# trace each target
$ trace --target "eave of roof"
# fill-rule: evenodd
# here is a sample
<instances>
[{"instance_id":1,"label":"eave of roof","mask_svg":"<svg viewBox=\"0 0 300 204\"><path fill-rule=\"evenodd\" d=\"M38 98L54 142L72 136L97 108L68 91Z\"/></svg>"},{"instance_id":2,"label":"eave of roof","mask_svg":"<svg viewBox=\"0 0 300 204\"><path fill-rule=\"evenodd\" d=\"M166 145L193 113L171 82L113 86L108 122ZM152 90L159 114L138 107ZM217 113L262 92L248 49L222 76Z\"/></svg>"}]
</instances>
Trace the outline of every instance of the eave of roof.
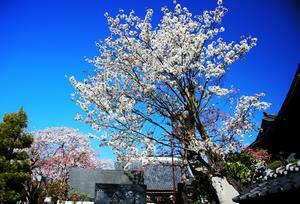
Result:
<instances>
[{"instance_id":1,"label":"eave of roof","mask_svg":"<svg viewBox=\"0 0 300 204\"><path fill-rule=\"evenodd\" d=\"M238 203L239 202L253 200L258 200L262 198L267 196L271 196L275 194L287 192L292 191L290 190L300 189L300 174L299 170L300 166L300 159L297 163L289 164L283 167L280 167L273 171L269 171L266 175L265 177L260 178L261 182L258 183L251 186L244 192L238 196L237 196L232 199L233 201Z\"/></svg>"},{"instance_id":2,"label":"eave of roof","mask_svg":"<svg viewBox=\"0 0 300 204\"><path fill-rule=\"evenodd\" d=\"M268 149L272 148L276 150L281 149L285 144L289 143L293 144L296 142L295 138L290 141L287 139L292 137L292 135L285 135L285 140L286 138L284 145L279 137L283 136L278 134L281 128L286 128L284 122L289 116L300 112L300 104L297 106L300 99L300 64L299 64L292 83L289 90L287 95L279 111L277 116L264 113L264 117L262 121L261 130L258 135L256 139L250 146L250 147L255 149L258 148ZM289 121L288 125L292 124ZM294 148L293 152L294 150L298 148ZM293 119L296 120L298 119Z\"/></svg>"}]
</instances>

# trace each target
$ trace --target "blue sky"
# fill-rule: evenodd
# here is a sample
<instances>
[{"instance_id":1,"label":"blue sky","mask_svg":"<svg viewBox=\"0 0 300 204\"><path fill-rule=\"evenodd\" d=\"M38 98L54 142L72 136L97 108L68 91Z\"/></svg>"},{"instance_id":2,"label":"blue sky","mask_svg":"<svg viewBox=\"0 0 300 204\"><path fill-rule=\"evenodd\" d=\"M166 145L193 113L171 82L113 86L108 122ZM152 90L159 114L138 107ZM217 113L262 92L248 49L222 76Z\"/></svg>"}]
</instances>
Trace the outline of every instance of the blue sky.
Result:
<instances>
[{"instance_id":1,"label":"blue sky","mask_svg":"<svg viewBox=\"0 0 300 204\"><path fill-rule=\"evenodd\" d=\"M113 0L109 1L99 0L42 0L0 0L0 118L7 112L15 112L22 106L28 114L29 120L29 130L36 130L49 127L66 126L77 128L86 133L90 131L89 126L73 120L74 115L81 110L69 99L73 89L65 75L74 75L78 78L84 78L83 70L92 69L83 59L84 56L91 57L97 55L96 40L105 38L108 34L105 18L103 14L107 11L114 16L121 7L128 12L133 8L138 15L143 15L147 8L154 8L154 23L158 22L161 16L160 7L167 5L172 8L172 0ZM300 59L300 15L293 1L275 0L224 0L224 4L229 10L222 23L226 30L223 36L226 40L239 40L240 35L253 35L259 39L258 44L245 58L247 59L234 64L228 77L228 82L239 88L243 94L253 94L264 90L266 94L265 100L274 104L267 112L276 114L280 107L286 95ZM215 1L209 0L187 0L179 2L190 9L195 14L199 14L205 9L214 8ZM112 153L106 149L100 150L101 158L112 158Z\"/></svg>"}]
</instances>

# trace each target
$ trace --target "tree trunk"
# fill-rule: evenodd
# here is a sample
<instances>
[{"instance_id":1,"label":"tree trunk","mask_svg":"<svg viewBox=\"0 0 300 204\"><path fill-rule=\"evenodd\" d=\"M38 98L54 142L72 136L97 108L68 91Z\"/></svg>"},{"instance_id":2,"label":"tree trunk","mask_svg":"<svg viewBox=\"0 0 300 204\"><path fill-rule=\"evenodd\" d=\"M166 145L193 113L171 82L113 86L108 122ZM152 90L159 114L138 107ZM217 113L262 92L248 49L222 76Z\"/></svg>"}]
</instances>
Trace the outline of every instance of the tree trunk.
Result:
<instances>
[{"instance_id":1,"label":"tree trunk","mask_svg":"<svg viewBox=\"0 0 300 204\"><path fill-rule=\"evenodd\" d=\"M216 191L220 204L235 204L232 200L232 198L240 194L239 193L227 180L226 177L212 177L211 180L212 180L212 184Z\"/></svg>"}]
</instances>

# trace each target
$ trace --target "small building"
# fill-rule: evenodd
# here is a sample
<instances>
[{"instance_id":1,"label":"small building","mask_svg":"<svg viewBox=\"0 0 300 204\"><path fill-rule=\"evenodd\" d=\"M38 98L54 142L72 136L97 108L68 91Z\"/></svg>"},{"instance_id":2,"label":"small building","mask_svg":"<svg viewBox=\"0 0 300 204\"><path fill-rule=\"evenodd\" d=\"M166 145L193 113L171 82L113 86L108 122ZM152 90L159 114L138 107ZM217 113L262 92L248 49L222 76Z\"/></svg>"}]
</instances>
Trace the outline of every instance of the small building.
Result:
<instances>
[{"instance_id":1,"label":"small building","mask_svg":"<svg viewBox=\"0 0 300 204\"><path fill-rule=\"evenodd\" d=\"M103 193L113 194L105 186L114 188L112 189L119 189L118 185L128 189L130 188L137 189L137 192L141 192L138 187L133 187L133 185L145 185L147 195L147 199L149 202L160 203L173 203L170 199L174 194L174 190L176 190L177 186L181 179L180 159L174 157L174 169L172 165L172 157L143 157L139 159L134 159L127 163L125 166L126 171L120 169L112 170L91 169L75 168L71 168L69 171L69 185L71 190L87 194L88 195L93 198L97 198L97 186L102 188ZM173 170L174 170L174 176L173 175Z\"/></svg>"},{"instance_id":2,"label":"small building","mask_svg":"<svg viewBox=\"0 0 300 204\"><path fill-rule=\"evenodd\" d=\"M70 191L73 191L87 194L90 197L95 199L95 203L108 204L114 203L135 204L137 203L144 204L146 203L146 186L142 184L140 180L138 175L131 172L127 172L120 170L110 170L94 169L74 168L69 169L69 181Z\"/></svg>"},{"instance_id":3,"label":"small building","mask_svg":"<svg viewBox=\"0 0 300 204\"><path fill-rule=\"evenodd\" d=\"M84 193L93 198L95 198L95 186L97 183L106 184L133 184L133 182L129 176L124 173L124 171L118 170L111 170L93 169L75 168L71 168L69 171L69 182L70 190L73 191Z\"/></svg>"},{"instance_id":4,"label":"small building","mask_svg":"<svg viewBox=\"0 0 300 204\"><path fill-rule=\"evenodd\" d=\"M142 157L138 159L133 159L124 167L127 169L132 171L137 170L142 170L144 177L144 183L147 187L147 194L149 202L158 203L172 203L170 198L174 196L174 191L178 191L177 186L179 182L180 184L181 178L181 172L180 165L181 160L177 158L173 158L174 162L174 166L172 164L172 157ZM174 178L173 175L173 167L174 167Z\"/></svg>"}]
</instances>

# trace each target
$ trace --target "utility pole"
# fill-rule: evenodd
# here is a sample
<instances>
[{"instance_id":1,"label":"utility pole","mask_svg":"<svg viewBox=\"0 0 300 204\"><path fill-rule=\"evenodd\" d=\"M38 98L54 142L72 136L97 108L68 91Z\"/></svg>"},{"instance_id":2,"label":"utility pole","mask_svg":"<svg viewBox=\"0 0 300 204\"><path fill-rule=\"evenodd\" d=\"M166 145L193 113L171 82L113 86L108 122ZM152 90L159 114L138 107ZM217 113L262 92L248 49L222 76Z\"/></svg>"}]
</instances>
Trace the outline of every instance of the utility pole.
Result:
<instances>
[{"instance_id":1,"label":"utility pole","mask_svg":"<svg viewBox=\"0 0 300 204\"><path fill-rule=\"evenodd\" d=\"M176 197L176 183L175 172L174 157L174 144L172 140L171 141L171 150L172 164L172 168L173 184L173 197L174 195L173 203L175 203Z\"/></svg>"}]
</instances>

